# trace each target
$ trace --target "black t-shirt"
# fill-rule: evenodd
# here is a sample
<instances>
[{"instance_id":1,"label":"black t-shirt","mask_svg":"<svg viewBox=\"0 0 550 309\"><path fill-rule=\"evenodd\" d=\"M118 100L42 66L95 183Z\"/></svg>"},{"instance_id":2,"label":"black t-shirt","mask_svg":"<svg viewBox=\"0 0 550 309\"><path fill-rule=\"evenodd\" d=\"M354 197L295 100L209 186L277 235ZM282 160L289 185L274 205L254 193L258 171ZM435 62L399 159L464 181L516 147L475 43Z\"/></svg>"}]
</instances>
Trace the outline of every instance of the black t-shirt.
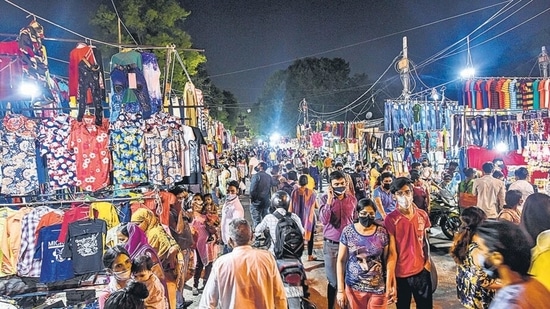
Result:
<instances>
[{"instance_id":1,"label":"black t-shirt","mask_svg":"<svg viewBox=\"0 0 550 309\"><path fill-rule=\"evenodd\" d=\"M103 268L102 259L104 248L104 237L107 231L105 221L100 219L91 219L70 223L62 255L65 258L71 258L73 262L74 274L82 274L101 271Z\"/></svg>"},{"instance_id":2,"label":"black t-shirt","mask_svg":"<svg viewBox=\"0 0 550 309\"><path fill-rule=\"evenodd\" d=\"M354 172L349 174L353 182L355 193L357 200L361 199L366 197L366 192L365 183L366 177L365 175L361 173Z\"/></svg>"}]
</instances>

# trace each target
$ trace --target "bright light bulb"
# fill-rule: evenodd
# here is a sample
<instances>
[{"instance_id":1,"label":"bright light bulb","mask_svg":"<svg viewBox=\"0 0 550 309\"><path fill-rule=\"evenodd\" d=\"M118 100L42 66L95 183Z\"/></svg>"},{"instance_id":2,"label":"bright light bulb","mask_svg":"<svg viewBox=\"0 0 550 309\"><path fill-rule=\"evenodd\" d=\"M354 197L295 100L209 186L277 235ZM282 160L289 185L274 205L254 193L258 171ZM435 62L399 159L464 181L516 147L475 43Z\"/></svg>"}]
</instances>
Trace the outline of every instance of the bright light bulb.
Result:
<instances>
[{"instance_id":1,"label":"bright light bulb","mask_svg":"<svg viewBox=\"0 0 550 309\"><path fill-rule=\"evenodd\" d=\"M472 67L468 67L461 71L461 73L460 73L462 78L473 78L475 75L475 69Z\"/></svg>"},{"instance_id":2,"label":"bright light bulb","mask_svg":"<svg viewBox=\"0 0 550 309\"><path fill-rule=\"evenodd\" d=\"M25 81L21 83L19 89L20 94L30 98L35 97L39 95L39 89L37 85L34 83Z\"/></svg>"},{"instance_id":3,"label":"bright light bulb","mask_svg":"<svg viewBox=\"0 0 550 309\"><path fill-rule=\"evenodd\" d=\"M499 142L496 146L495 149L499 152L504 152L508 151L508 145L503 142Z\"/></svg>"}]
</instances>

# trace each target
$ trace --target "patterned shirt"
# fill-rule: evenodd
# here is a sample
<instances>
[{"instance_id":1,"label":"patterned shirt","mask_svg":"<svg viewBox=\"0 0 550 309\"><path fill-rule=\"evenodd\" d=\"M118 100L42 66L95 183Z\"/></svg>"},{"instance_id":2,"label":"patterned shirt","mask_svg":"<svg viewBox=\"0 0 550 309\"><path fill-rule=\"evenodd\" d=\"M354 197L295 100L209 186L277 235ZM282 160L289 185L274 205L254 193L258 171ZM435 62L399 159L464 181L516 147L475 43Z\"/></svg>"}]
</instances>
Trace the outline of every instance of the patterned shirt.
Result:
<instances>
[{"instance_id":1,"label":"patterned shirt","mask_svg":"<svg viewBox=\"0 0 550 309\"><path fill-rule=\"evenodd\" d=\"M37 124L33 121L21 115L7 115L3 121L3 133L1 137L1 141L0 148L2 152L2 177L1 194L24 195L38 189L39 185L37 172L35 140L38 132Z\"/></svg>"},{"instance_id":2,"label":"patterned shirt","mask_svg":"<svg viewBox=\"0 0 550 309\"><path fill-rule=\"evenodd\" d=\"M115 187L132 184L138 184L147 181L147 174L143 149L143 131L136 127L127 126L129 127L112 130L110 136L111 140L113 160L113 166L114 170L113 175L113 179Z\"/></svg>"},{"instance_id":3,"label":"patterned shirt","mask_svg":"<svg viewBox=\"0 0 550 309\"><path fill-rule=\"evenodd\" d=\"M105 187L109 184L109 172L111 168L111 154L108 148L109 140L108 131L102 127L98 126L87 126L87 124L75 122L73 126L69 141L69 147L73 150L76 157L78 185L85 191L95 191Z\"/></svg>"},{"instance_id":4,"label":"patterned shirt","mask_svg":"<svg viewBox=\"0 0 550 309\"><path fill-rule=\"evenodd\" d=\"M35 260L33 259L36 247L36 238L35 231L42 216L54 210L45 206L40 206L35 208L29 213L24 216L22 222L21 244L19 254L19 258L17 266L17 274L22 277L39 277L41 268L41 260Z\"/></svg>"},{"instance_id":5,"label":"patterned shirt","mask_svg":"<svg viewBox=\"0 0 550 309\"><path fill-rule=\"evenodd\" d=\"M384 227L378 226L373 234L368 236L359 234L355 228L355 224L349 224L343 231L340 240L341 244L346 245L348 252L348 260L346 264L346 270L345 277L346 285L357 291L381 294L385 292L385 280L383 260L384 248L388 245L389 241L388 233Z\"/></svg>"},{"instance_id":6,"label":"patterned shirt","mask_svg":"<svg viewBox=\"0 0 550 309\"><path fill-rule=\"evenodd\" d=\"M76 120L67 115L59 115L57 117L43 120L39 138L41 142L41 155L46 155L49 180L49 184L52 190L64 189L75 185L77 181L76 174L76 159L74 154L69 151L68 146L72 123Z\"/></svg>"}]
</instances>

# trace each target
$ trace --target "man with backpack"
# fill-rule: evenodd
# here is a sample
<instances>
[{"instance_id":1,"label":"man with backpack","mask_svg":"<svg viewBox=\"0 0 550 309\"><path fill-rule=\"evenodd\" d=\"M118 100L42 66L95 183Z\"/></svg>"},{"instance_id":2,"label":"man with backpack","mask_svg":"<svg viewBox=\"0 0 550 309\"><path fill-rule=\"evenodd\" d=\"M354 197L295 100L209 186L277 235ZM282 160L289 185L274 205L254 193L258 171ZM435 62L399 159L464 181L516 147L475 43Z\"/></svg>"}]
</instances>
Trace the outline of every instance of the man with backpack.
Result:
<instances>
[{"instance_id":1,"label":"man with backpack","mask_svg":"<svg viewBox=\"0 0 550 309\"><path fill-rule=\"evenodd\" d=\"M303 236L304 232L300 218L295 214L288 211L290 203L290 196L285 191L278 191L272 195L271 206L276 209L271 214L266 215L259 225L255 227L255 235L260 236L268 228L271 240L269 251L273 253L276 259L291 258L300 259L304 249L304 240Z\"/></svg>"}]
</instances>

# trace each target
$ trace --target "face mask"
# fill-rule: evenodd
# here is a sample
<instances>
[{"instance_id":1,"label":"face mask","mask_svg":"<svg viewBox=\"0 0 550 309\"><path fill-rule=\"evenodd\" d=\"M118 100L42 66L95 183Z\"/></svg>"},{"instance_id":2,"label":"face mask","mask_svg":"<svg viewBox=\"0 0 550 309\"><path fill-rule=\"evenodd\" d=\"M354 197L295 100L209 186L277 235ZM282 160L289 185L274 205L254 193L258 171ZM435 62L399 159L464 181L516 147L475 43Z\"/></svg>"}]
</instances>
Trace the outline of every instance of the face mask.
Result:
<instances>
[{"instance_id":1,"label":"face mask","mask_svg":"<svg viewBox=\"0 0 550 309\"><path fill-rule=\"evenodd\" d=\"M410 205L410 204L405 196L397 196L397 203L401 208L408 209Z\"/></svg>"},{"instance_id":2,"label":"face mask","mask_svg":"<svg viewBox=\"0 0 550 309\"><path fill-rule=\"evenodd\" d=\"M344 194L346 188L344 187L334 187L333 190L336 195L340 195Z\"/></svg>"},{"instance_id":3,"label":"face mask","mask_svg":"<svg viewBox=\"0 0 550 309\"><path fill-rule=\"evenodd\" d=\"M236 197L237 199L237 195L233 193L229 193L231 194L227 194L227 201L231 201L235 199Z\"/></svg>"},{"instance_id":4,"label":"face mask","mask_svg":"<svg viewBox=\"0 0 550 309\"><path fill-rule=\"evenodd\" d=\"M119 281L125 281L130 279L131 275L131 270L126 270L128 271L113 272L113 274L116 280Z\"/></svg>"},{"instance_id":5,"label":"face mask","mask_svg":"<svg viewBox=\"0 0 550 309\"><path fill-rule=\"evenodd\" d=\"M364 217L359 217L358 219L360 224L365 227L370 227L374 222L374 218L370 216L366 216Z\"/></svg>"},{"instance_id":6,"label":"face mask","mask_svg":"<svg viewBox=\"0 0 550 309\"><path fill-rule=\"evenodd\" d=\"M383 189L388 190L390 189L391 185L392 184L384 183L383 185Z\"/></svg>"},{"instance_id":7,"label":"face mask","mask_svg":"<svg viewBox=\"0 0 550 309\"><path fill-rule=\"evenodd\" d=\"M482 265L482 270L486 273L489 278L494 279L498 278L498 276L497 269L495 265L491 265L486 259L485 256L480 254L479 256L478 254L478 265Z\"/></svg>"}]
</instances>

